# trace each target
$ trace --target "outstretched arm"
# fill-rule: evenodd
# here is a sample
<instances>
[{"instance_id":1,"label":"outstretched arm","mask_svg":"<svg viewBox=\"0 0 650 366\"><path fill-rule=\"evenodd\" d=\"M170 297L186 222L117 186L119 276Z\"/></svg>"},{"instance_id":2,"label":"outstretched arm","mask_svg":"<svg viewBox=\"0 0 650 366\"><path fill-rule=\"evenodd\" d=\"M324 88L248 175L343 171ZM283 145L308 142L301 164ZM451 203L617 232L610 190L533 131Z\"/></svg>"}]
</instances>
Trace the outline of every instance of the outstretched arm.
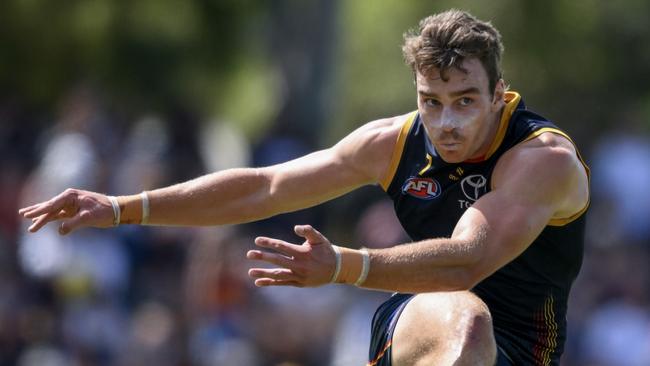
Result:
<instances>
[{"instance_id":1,"label":"outstretched arm","mask_svg":"<svg viewBox=\"0 0 650 366\"><path fill-rule=\"evenodd\" d=\"M263 168L244 168L227 170L210 174L179 184L147 192L150 212L148 223L155 225L218 225L248 222L287 212L309 207L334 198L363 185L380 181L385 174L403 117L397 117L368 123L350 134L334 146L285 163ZM108 197L102 194L74 189L69 189L50 200L21 209L19 213L33 222L28 231L35 232L49 222L60 220L59 232L63 235L83 226L108 227L113 225L113 208ZM142 215L142 199L140 195L118 197L121 215L121 223L140 223Z\"/></svg>"},{"instance_id":2,"label":"outstretched arm","mask_svg":"<svg viewBox=\"0 0 650 366\"><path fill-rule=\"evenodd\" d=\"M539 234L553 217L569 217L584 208L588 201L588 184L585 171L570 142L556 135L545 134L518 147L502 157L493 175L494 189L482 197L463 214L450 238L431 239L380 250L370 250L370 270L362 287L401 292L422 292L469 289L522 253ZM308 227L296 228L297 233L306 239L302 246L293 246L289 243L267 238L258 238L256 242L260 247L281 253L257 250L249 251L248 258L266 261L289 270L255 268L248 272L258 286L279 285L313 285L313 278L333 278L334 266L324 267L321 263L326 262L322 249L311 254L305 249L311 248L310 237L318 243L318 249L331 244L317 232L308 237L297 232L315 231ZM363 272L362 255L345 250L342 266L352 266L343 278L337 278L337 282L354 283ZM297 255L297 247L304 251ZM330 254L329 263L335 263ZM314 274L321 267L323 272Z\"/></svg>"}]
</instances>

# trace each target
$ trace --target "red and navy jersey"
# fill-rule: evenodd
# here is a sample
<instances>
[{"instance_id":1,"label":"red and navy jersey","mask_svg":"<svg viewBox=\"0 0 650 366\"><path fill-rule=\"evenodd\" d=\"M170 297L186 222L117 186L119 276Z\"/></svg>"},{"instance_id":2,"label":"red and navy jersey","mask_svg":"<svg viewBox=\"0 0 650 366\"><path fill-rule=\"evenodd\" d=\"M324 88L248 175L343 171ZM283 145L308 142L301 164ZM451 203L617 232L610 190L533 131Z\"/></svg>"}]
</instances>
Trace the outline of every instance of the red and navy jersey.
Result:
<instances>
[{"instance_id":1,"label":"red and navy jersey","mask_svg":"<svg viewBox=\"0 0 650 366\"><path fill-rule=\"evenodd\" d=\"M516 364L539 365L558 364L566 334L566 311L570 288L579 271L582 261L586 206L581 211L570 217L552 219L541 233L521 255L475 286L472 291L484 301L491 311L497 343L512 357ZM381 184L393 201L398 218L414 242L430 238L450 237L458 220L468 207L492 189L492 173L500 157L510 149L545 132L557 133L570 139L567 135L546 119L528 110L517 93L506 92L506 103L495 138L485 156L481 160L449 164L439 157L427 136L417 111L407 119L400 133L387 179Z\"/></svg>"}]
</instances>

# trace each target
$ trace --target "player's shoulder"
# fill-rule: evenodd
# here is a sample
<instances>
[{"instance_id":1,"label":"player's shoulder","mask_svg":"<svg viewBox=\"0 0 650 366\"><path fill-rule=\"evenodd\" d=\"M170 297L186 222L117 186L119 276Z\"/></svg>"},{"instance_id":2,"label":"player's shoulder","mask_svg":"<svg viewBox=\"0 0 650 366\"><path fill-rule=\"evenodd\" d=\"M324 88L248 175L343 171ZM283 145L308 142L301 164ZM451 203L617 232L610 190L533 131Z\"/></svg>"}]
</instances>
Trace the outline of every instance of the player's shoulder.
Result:
<instances>
[{"instance_id":1,"label":"player's shoulder","mask_svg":"<svg viewBox=\"0 0 650 366\"><path fill-rule=\"evenodd\" d=\"M552 163L555 168L561 172L566 172L582 166L576 147L573 142L567 135L558 131L553 130L541 133L532 138L517 145L512 148L509 153L519 160L524 160L530 163L547 164Z\"/></svg>"},{"instance_id":2,"label":"player's shoulder","mask_svg":"<svg viewBox=\"0 0 650 366\"><path fill-rule=\"evenodd\" d=\"M350 146L356 149L372 150L377 149L383 150L388 149L395 144L403 128L414 116L414 111L406 114L373 120L362 125L347 136L339 143L346 146Z\"/></svg>"},{"instance_id":3,"label":"player's shoulder","mask_svg":"<svg viewBox=\"0 0 650 366\"><path fill-rule=\"evenodd\" d=\"M414 116L415 112L410 112L405 114L374 120L367 123L360 127L359 131L378 137L385 139L395 138L399 135L403 128Z\"/></svg>"},{"instance_id":4,"label":"player's shoulder","mask_svg":"<svg viewBox=\"0 0 650 366\"><path fill-rule=\"evenodd\" d=\"M508 186L507 182L524 182L536 191L546 191L546 196L556 196L560 213L571 212L584 207L589 200L588 183L588 169L582 160L574 144L566 134L554 131L548 131L538 135L513 147L499 159L493 175L493 185L498 186Z\"/></svg>"},{"instance_id":5,"label":"player's shoulder","mask_svg":"<svg viewBox=\"0 0 650 366\"><path fill-rule=\"evenodd\" d=\"M403 130L405 125L409 123L413 118L414 112L391 117L378 119L365 123L340 141L334 148L339 157L345 161L351 166L366 171L374 180L379 181L386 173L399 137Z\"/></svg>"},{"instance_id":6,"label":"player's shoulder","mask_svg":"<svg viewBox=\"0 0 650 366\"><path fill-rule=\"evenodd\" d=\"M575 153L575 146L568 136L559 130L554 129L550 129L541 133L537 134L532 138L521 144L521 147L528 148L545 148L565 150L569 152Z\"/></svg>"}]
</instances>

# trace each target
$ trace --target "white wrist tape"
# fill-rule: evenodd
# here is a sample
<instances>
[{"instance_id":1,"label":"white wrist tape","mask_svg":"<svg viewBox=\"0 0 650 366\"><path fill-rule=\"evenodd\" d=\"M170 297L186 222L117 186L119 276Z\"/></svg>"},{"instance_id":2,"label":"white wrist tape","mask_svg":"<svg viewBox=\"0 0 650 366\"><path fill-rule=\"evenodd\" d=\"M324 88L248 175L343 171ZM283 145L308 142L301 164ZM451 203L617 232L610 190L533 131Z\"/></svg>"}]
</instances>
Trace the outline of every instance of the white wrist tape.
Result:
<instances>
[{"instance_id":1,"label":"white wrist tape","mask_svg":"<svg viewBox=\"0 0 650 366\"><path fill-rule=\"evenodd\" d=\"M366 280L369 272L370 262L369 253L366 248L362 248L360 251L362 256L362 269L360 274L357 280L354 284L356 286L361 286Z\"/></svg>"},{"instance_id":2,"label":"white wrist tape","mask_svg":"<svg viewBox=\"0 0 650 366\"><path fill-rule=\"evenodd\" d=\"M332 247L334 251L335 255L335 262L336 262L335 266L335 270L330 281L330 283L335 283L337 280L341 270L342 259L341 258L341 253L338 247L334 245Z\"/></svg>"},{"instance_id":3,"label":"white wrist tape","mask_svg":"<svg viewBox=\"0 0 650 366\"><path fill-rule=\"evenodd\" d=\"M145 226L148 222L150 213L150 205L148 196L145 190L139 194L141 195L142 207L142 213L141 224Z\"/></svg>"},{"instance_id":4,"label":"white wrist tape","mask_svg":"<svg viewBox=\"0 0 650 366\"><path fill-rule=\"evenodd\" d=\"M113 226L117 226L120 224L121 216L121 212L118 201L117 201L116 197L112 196L107 196L112 206L114 216L113 219Z\"/></svg>"}]
</instances>

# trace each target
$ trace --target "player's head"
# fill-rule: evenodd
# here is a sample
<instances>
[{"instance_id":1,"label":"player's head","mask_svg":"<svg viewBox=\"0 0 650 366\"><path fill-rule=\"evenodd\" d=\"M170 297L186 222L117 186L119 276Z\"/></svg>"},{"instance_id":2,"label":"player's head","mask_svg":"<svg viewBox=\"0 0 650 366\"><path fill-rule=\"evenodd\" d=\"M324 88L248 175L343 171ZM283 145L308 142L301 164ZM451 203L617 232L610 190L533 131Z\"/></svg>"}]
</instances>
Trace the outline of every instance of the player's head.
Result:
<instances>
[{"instance_id":1,"label":"player's head","mask_svg":"<svg viewBox=\"0 0 650 366\"><path fill-rule=\"evenodd\" d=\"M407 34L403 48L405 59L414 71L418 98L418 110L429 138L440 156L446 161L452 163L478 158L486 154L490 149L500 113L504 103L503 99L505 87L501 76L500 61L502 46L499 33L490 24L478 20L466 12L452 10L431 16L421 20L419 32Z\"/></svg>"},{"instance_id":2,"label":"player's head","mask_svg":"<svg viewBox=\"0 0 650 366\"><path fill-rule=\"evenodd\" d=\"M466 12L454 9L430 16L420 21L419 29L408 32L404 35L405 40L402 50L406 62L416 74L428 75L437 72L444 81L447 77L447 73L452 67L463 71L462 62L469 58L475 58L480 61L488 76L488 89L493 93L497 83L502 77L500 61L503 50L500 32L488 22L483 22Z\"/></svg>"}]
</instances>

